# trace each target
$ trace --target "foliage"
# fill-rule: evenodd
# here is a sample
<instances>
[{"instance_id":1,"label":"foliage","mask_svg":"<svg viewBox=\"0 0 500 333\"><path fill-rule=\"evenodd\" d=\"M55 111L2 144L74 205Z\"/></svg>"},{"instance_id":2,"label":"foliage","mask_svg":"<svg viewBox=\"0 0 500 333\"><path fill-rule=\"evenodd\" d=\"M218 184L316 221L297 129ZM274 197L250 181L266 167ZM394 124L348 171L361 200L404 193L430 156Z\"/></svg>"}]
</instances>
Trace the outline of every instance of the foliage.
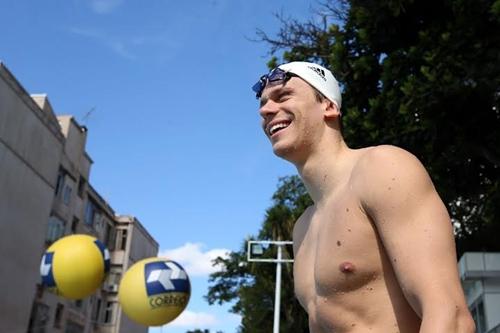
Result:
<instances>
[{"instance_id":1,"label":"foliage","mask_svg":"<svg viewBox=\"0 0 500 333\"><path fill-rule=\"evenodd\" d=\"M500 230L500 125L500 0L447 0L427 1L405 0L373 1L344 0L339 2L329 1L322 4L318 20L303 23L280 16L282 27L276 38L271 38L259 30L259 37L270 44L272 54L283 49L283 61L308 60L319 62L333 71L343 87L343 125L346 141L353 147L383 144L392 144L405 148L419 157L427 168L441 196L447 204L456 229L458 252L481 250L500 251L500 245L495 236ZM268 64L273 67L279 62L276 56Z\"/></svg>"},{"instance_id":2,"label":"foliage","mask_svg":"<svg viewBox=\"0 0 500 333\"><path fill-rule=\"evenodd\" d=\"M207 299L210 304L235 301L231 311L242 315L242 322L238 332L267 333L272 326L274 313L275 277L276 265L269 263L263 263L247 262L246 245L246 240L240 251L232 252L227 259L220 258L216 259L216 263L223 264L226 270L211 274L210 281L211 285L208 292ZM293 223L312 202L305 189L304 185L296 175L280 179L277 191L273 195L273 205L266 211L265 220L258 236L258 240L292 240ZM280 332L308 332L307 316L295 298L293 283L293 273L291 264L283 264L281 288L280 327ZM293 250L284 247L283 258L293 258ZM263 255L272 258L276 257L275 248L269 248Z\"/></svg>"},{"instance_id":3,"label":"foliage","mask_svg":"<svg viewBox=\"0 0 500 333\"><path fill-rule=\"evenodd\" d=\"M394 144L410 151L422 160L449 210L456 232L458 254L468 251L500 251L497 236L500 232L500 35L500 0L437 0L433 1L399 0L376 1L344 0L326 0L318 9L315 17L306 23L277 15L283 27L274 38L261 31L257 32L259 39L269 44L272 57L268 64L271 69L281 61L306 60L317 62L332 70L342 86L343 129L346 140L352 148L381 144ZM228 259L217 259L227 270L210 275L211 286L206 299L211 303L235 302L232 311L243 316L240 332L267 333L272 325L274 285L274 265L246 263L245 243L239 251L233 252ZM289 177L281 180L273 199L273 206L268 209L258 239L290 239L294 221L311 201L298 177ZM281 332L308 332L306 316L294 299L291 266L284 266L281 320Z\"/></svg>"}]
</instances>

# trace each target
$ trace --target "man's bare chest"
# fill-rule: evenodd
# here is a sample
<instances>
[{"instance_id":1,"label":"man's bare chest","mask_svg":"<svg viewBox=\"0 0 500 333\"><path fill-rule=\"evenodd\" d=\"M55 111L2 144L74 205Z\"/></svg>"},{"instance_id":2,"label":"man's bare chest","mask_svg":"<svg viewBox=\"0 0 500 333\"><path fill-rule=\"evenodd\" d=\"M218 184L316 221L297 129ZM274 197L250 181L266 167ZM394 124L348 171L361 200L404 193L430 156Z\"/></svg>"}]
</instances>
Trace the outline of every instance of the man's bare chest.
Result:
<instances>
[{"instance_id":1,"label":"man's bare chest","mask_svg":"<svg viewBox=\"0 0 500 333\"><path fill-rule=\"evenodd\" d=\"M327 205L322 209L312 209L295 234L296 248L294 270L295 287L296 293L302 303L312 300L319 296L329 297L344 294L365 287L380 276L382 268L382 248L376 231L373 225L358 203L353 197L346 196Z\"/></svg>"}]
</instances>

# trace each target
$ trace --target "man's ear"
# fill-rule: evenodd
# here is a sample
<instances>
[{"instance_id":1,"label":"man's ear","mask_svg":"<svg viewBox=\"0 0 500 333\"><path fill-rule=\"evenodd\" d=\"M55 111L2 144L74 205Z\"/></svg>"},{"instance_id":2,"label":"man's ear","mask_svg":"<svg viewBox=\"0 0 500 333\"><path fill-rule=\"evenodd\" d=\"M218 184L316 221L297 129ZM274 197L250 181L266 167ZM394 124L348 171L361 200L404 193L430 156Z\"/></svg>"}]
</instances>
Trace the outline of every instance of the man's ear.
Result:
<instances>
[{"instance_id":1,"label":"man's ear","mask_svg":"<svg viewBox=\"0 0 500 333\"><path fill-rule=\"evenodd\" d=\"M341 112L337 105L333 102L327 99L325 99L324 102L326 105L325 109L324 114L325 119L329 120L333 120L334 118L338 118L341 116Z\"/></svg>"}]
</instances>

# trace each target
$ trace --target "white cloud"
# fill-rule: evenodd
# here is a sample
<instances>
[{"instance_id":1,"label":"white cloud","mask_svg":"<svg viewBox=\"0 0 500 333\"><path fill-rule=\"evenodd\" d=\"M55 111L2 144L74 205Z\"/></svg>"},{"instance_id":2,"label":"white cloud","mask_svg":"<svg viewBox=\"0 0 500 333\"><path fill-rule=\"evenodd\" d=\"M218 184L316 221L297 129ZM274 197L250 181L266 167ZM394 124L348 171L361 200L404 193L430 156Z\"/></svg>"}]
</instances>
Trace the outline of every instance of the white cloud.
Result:
<instances>
[{"instance_id":1,"label":"white cloud","mask_svg":"<svg viewBox=\"0 0 500 333\"><path fill-rule=\"evenodd\" d=\"M188 242L182 246L174 249L169 249L161 251L159 255L161 257L166 257L181 264L190 276L202 276L211 274L222 269L219 265L214 267L212 262L215 258L219 257L227 258L230 251L226 249L214 249L204 252L202 250L204 244L198 243L190 243Z\"/></svg>"},{"instance_id":2,"label":"white cloud","mask_svg":"<svg viewBox=\"0 0 500 333\"><path fill-rule=\"evenodd\" d=\"M90 2L90 6L92 10L98 14L105 14L110 12L122 4L123 0L91 0Z\"/></svg>"},{"instance_id":3,"label":"white cloud","mask_svg":"<svg viewBox=\"0 0 500 333\"><path fill-rule=\"evenodd\" d=\"M203 312L194 312L186 310L180 314L178 318L177 318L169 324L170 326L185 327L190 327L194 328L199 327L209 327L214 325L218 322L215 316L211 314Z\"/></svg>"},{"instance_id":4,"label":"white cloud","mask_svg":"<svg viewBox=\"0 0 500 333\"><path fill-rule=\"evenodd\" d=\"M173 321L161 327L151 327L149 331L151 333L161 333L165 328L167 332L171 332L170 328L175 328L192 329L201 329L212 328L217 330L221 328L224 332L228 324L236 326L241 323L241 316L234 314L228 314L222 315L222 318L216 316L207 312L196 312L185 310ZM175 329L176 333L179 330Z\"/></svg>"}]
</instances>

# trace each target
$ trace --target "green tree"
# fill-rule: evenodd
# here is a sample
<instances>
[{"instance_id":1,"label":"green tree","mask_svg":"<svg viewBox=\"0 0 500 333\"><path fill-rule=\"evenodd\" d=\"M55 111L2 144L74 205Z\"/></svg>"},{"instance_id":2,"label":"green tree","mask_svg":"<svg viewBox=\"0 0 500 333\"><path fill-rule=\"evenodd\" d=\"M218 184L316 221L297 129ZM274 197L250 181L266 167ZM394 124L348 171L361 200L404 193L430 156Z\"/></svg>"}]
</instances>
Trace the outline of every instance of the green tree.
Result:
<instances>
[{"instance_id":1,"label":"green tree","mask_svg":"<svg viewBox=\"0 0 500 333\"><path fill-rule=\"evenodd\" d=\"M257 32L259 40L269 43L272 57L268 64L271 69L281 61L306 60L318 62L331 69L339 80L343 91L343 130L346 140L351 147L385 144L392 144L405 148L419 157L427 168L452 217L456 232L458 254L475 250L499 251L500 217L500 28L500 0L437 0L433 1L401 0L374 1L346 0L328 0L321 4L311 21L302 22L277 15L283 26L276 36L270 36L261 30ZM212 274L207 300L211 303L235 302L232 311L243 316L240 332L267 333L272 325L274 285L274 265L246 263L245 243L241 250L232 253L228 259L217 259L227 267L225 271ZM293 223L310 201L300 180L294 176L281 180L257 239L290 239ZM306 315L294 299L291 266L284 268L281 320L283 332L308 332Z\"/></svg>"},{"instance_id":2,"label":"green tree","mask_svg":"<svg viewBox=\"0 0 500 333\"><path fill-rule=\"evenodd\" d=\"M269 43L273 55L282 50L283 61L310 60L319 62L333 71L343 87L343 125L346 141L353 147L382 144L392 144L405 148L419 157L427 168L449 210L456 229L458 253L474 250L500 250L500 243L497 239L500 229L500 83L500 0L445 0L427 1L405 0L371 1L325 1L318 12L320 18L303 23L280 16L282 27L276 37L270 37L263 31L258 32L261 40ZM270 68L279 62L275 55L269 63Z\"/></svg>"},{"instance_id":3,"label":"green tree","mask_svg":"<svg viewBox=\"0 0 500 333\"><path fill-rule=\"evenodd\" d=\"M242 316L242 322L238 332L245 333L267 333L273 325L276 265L268 263L247 263L246 240L240 251L232 252L228 259L218 258L216 262L225 266L225 270L214 273L210 276L210 285L207 299L210 304L229 302L234 302L231 311ZM265 218L261 230L256 238L260 240L292 240L293 223L312 202L305 189L304 185L296 175L280 179L277 190L272 197L273 205L266 211ZM280 319L280 332L308 332L307 316L294 296L292 264L284 264L282 272ZM263 254L267 257L276 258L275 248L270 248ZM283 257L292 258L293 254L292 249L284 248Z\"/></svg>"}]
</instances>

